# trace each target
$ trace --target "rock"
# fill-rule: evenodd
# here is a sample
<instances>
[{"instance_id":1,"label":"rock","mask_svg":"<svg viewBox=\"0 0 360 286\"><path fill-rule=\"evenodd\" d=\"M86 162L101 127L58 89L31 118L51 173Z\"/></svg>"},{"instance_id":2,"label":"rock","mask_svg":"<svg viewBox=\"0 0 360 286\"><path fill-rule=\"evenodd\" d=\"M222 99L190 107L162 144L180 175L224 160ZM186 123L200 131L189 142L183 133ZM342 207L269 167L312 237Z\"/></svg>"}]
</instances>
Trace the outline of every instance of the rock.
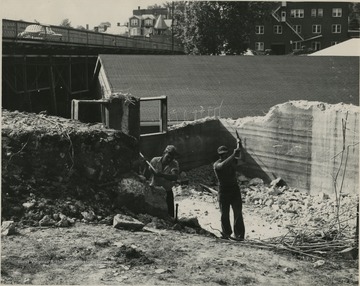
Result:
<instances>
[{"instance_id":1,"label":"rock","mask_svg":"<svg viewBox=\"0 0 360 286\"><path fill-rule=\"evenodd\" d=\"M347 248L339 252L344 258L351 259L356 259L358 256L358 248L354 247L350 247L348 248Z\"/></svg>"},{"instance_id":2,"label":"rock","mask_svg":"<svg viewBox=\"0 0 360 286\"><path fill-rule=\"evenodd\" d=\"M274 200L272 199L268 199L267 201L266 199L265 205L270 207L274 204Z\"/></svg>"},{"instance_id":3,"label":"rock","mask_svg":"<svg viewBox=\"0 0 360 286\"><path fill-rule=\"evenodd\" d=\"M83 211L85 212L81 212L82 216L83 216L84 220L89 221L93 221L96 217L95 213L92 211L88 211L90 212Z\"/></svg>"},{"instance_id":4,"label":"rock","mask_svg":"<svg viewBox=\"0 0 360 286\"><path fill-rule=\"evenodd\" d=\"M249 180L246 176L242 175L241 175L237 177L237 181L241 183L246 182L250 181Z\"/></svg>"},{"instance_id":5,"label":"rock","mask_svg":"<svg viewBox=\"0 0 360 286\"><path fill-rule=\"evenodd\" d=\"M94 242L95 247L96 246L103 247L107 247L111 245L111 241L107 239L100 239L102 240L98 240Z\"/></svg>"},{"instance_id":6,"label":"rock","mask_svg":"<svg viewBox=\"0 0 360 286\"><path fill-rule=\"evenodd\" d=\"M35 204L34 202L27 202L22 204L24 208L28 210L29 209L33 208Z\"/></svg>"},{"instance_id":7,"label":"rock","mask_svg":"<svg viewBox=\"0 0 360 286\"><path fill-rule=\"evenodd\" d=\"M279 211L280 209L279 205L274 204L273 203L272 208L274 211Z\"/></svg>"},{"instance_id":8,"label":"rock","mask_svg":"<svg viewBox=\"0 0 360 286\"><path fill-rule=\"evenodd\" d=\"M114 217L113 222L113 226L114 228L130 230L141 230L144 226L145 225L141 222L129 216L124 215L120 214L118 214Z\"/></svg>"},{"instance_id":9,"label":"rock","mask_svg":"<svg viewBox=\"0 0 360 286\"><path fill-rule=\"evenodd\" d=\"M1 226L1 235L5 235L4 236L16 234L16 231L14 221L3 221L2 225Z\"/></svg>"},{"instance_id":10,"label":"rock","mask_svg":"<svg viewBox=\"0 0 360 286\"><path fill-rule=\"evenodd\" d=\"M295 271L295 269L288 267L287 267L283 269L284 273L288 274L291 273Z\"/></svg>"},{"instance_id":11,"label":"rock","mask_svg":"<svg viewBox=\"0 0 360 286\"><path fill-rule=\"evenodd\" d=\"M270 184L270 186L280 186L278 187L286 186L286 184L284 180L280 177L276 178L278 179L273 180Z\"/></svg>"},{"instance_id":12,"label":"rock","mask_svg":"<svg viewBox=\"0 0 360 286\"><path fill-rule=\"evenodd\" d=\"M319 260L317 261L313 264L315 268L319 267L325 264L325 261L323 260Z\"/></svg>"},{"instance_id":13,"label":"rock","mask_svg":"<svg viewBox=\"0 0 360 286\"><path fill-rule=\"evenodd\" d=\"M328 194L321 192L320 192L318 196L318 197L321 201L325 200L330 199L330 196Z\"/></svg>"},{"instance_id":14,"label":"rock","mask_svg":"<svg viewBox=\"0 0 360 286\"><path fill-rule=\"evenodd\" d=\"M60 227L67 227L69 226L69 222L66 216L64 217L62 217L59 222L56 223L55 226Z\"/></svg>"},{"instance_id":15,"label":"rock","mask_svg":"<svg viewBox=\"0 0 360 286\"><path fill-rule=\"evenodd\" d=\"M168 217L166 198L166 191L161 187L150 187L147 183L145 184L139 181L134 178L125 178L118 185L116 189L117 197L115 200L115 207L119 207L127 206L125 207L135 213L146 213L150 215L159 217L163 218Z\"/></svg>"},{"instance_id":16,"label":"rock","mask_svg":"<svg viewBox=\"0 0 360 286\"><path fill-rule=\"evenodd\" d=\"M45 215L39 222L39 225L42 226L51 226L55 224L55 222L49 215Z\"/></svg>"},{"instance_id":17,"label":"rock","mask_svg":"<svg viewBox=\"0 0 360 286\"><path fill-rule=\"evenodd\" d=\"M97 172L96 171L94 168L88 167L87 166L86 170L89 177L95 176L93 175Z\"/></svg>"},{"instance_id":18,"label":"rock","mask_svg":"<svg viewBox=\"0 0 360 286\"><path fill-rule=\"evenodd\" d=\"M197 217L194 217L190 218L181 218L179 219L179 223L181 223L183 225L190 227L197 228L201 228L201 227L198 221Z\"/></svg>"},{"instance_id":19,"label":"rock","mask_svg":"<svg viewBox=\"0 0 360 286\"><path fill-rule=\"evenodd\" d=\"M250 180L249 185L250 186L260 185L264 184L263 180L259 178L254 178Z\"/></svg>"},{"instance_id":20,"label":"rock","mask_svg":"<svg viewBox=\"0 0 360 286\"><path fill-rule=\"evenodd\" d=\"M167 270L163 269L156 269L155 272L157 274L162 274L167 272Z\"/></svg>"}]
</instances>

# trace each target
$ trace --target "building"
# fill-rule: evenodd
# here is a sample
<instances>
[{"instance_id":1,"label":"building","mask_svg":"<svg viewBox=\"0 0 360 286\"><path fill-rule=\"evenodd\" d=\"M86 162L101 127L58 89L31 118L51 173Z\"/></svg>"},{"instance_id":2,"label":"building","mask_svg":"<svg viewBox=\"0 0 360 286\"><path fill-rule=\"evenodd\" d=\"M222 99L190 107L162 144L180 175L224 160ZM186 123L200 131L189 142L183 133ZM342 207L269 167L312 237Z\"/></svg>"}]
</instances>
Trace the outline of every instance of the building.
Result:
<instances>
[{"instance_id":1,"label":"building","mask_svg":"<svg viewBox=\"0 0 360 286\"><path fill-rule=\"evenodd\" d=\"M342 102L348 104L359 105L359 57L353 57L268 56L260 57L236 56L203 56L141 55L99 55L97 63L97 72L94 72L94 78L102 82L102 87L98 89L97 98L106 98L111 94L119 92L127 93L139 98L167 96L168 118L170 124L208 117L238 118L250 116L263 116L274 105L290 101L305 100L336 104ZM141 102L140 116L143 126L154 126L158 124L160 111L158 102Z\"/></svg>"},{"instance_id":2,"label":"building","mask_svg":"<svg viewBox=\"0 0 360 286\"><path fill-rule=\"evenodd\" d=\"M171 35L171 29L172 21L169 9L165 8L144 9L140 9L140 5L137 10L133 10L133 16L129 18L129 35L133 37L141 36L144 37L151 37L154 35Z\"/></svg>"},{"instance_id":3,"label":"building","mask_svg":"<svg viewBox=\"0 0 360 286\"><path fill-rule=\"evenodd\" d=\"M249 48L260 54L272 54L279 55L293 53L303 53L315 51L323 49L344 41L350 38L348 31L349 27L348 19L349 15L349 2L279 2L274 8L270 16L263 21L256 24L254 33L250 38Z\"/></svg>"}]
</instances>

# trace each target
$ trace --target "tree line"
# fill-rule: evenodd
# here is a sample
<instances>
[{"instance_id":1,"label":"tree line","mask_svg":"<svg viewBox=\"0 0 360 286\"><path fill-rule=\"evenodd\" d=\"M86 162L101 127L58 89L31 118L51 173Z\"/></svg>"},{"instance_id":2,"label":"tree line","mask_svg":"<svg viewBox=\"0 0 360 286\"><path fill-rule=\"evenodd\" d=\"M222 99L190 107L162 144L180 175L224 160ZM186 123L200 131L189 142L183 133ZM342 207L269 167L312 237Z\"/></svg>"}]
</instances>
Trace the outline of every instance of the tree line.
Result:
<instances>
[{"instance_id":1,"label":"tree line","mask_svg":"<svg viewBox=\"0 0 360 286\"><path fill-rule=\"evenodd\" d=\"M147 7L148 9L159 8L167 8L171 12L173 37L181 41L187 54L204 55L235 54L242 54L248 47L249 37L253 32L258 21L262 21L271 16L271 11L281 2L237 1L168 1L161 5L155 4ZM349 17L351 28L359 29L359 21L360 3L349 3L350 13ZM67 27L71 27L71 23L68 19L64 19L60 25ZM86 29L78 25L77 29Z\"/></svg>"}]
</instances>

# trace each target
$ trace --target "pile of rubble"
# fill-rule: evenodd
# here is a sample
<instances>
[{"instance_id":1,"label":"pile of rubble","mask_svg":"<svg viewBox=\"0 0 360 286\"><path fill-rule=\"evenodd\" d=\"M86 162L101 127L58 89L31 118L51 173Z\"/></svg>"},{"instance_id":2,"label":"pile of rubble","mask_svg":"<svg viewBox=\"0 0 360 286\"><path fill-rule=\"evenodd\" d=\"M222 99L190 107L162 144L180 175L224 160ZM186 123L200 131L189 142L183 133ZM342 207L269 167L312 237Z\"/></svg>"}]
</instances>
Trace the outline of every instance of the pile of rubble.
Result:
<instances>
[{"instance_id":1,"label":"pile of rubble","mask_svg":"<svg viewBox=\"0 0 360 286\"><path fill-rule=\"evenodd\" d=\"M238 175L238 182L244 203L253 206L255 211L260 212L266 221L273 223L274 222L280 227L284 227L295 233L300 233L307 236L321 237L325 239L331 239L335 237L350 238L354 238L356 231L356 218L358 202L358 195L342 193L337 197L333 194L321 193L313 195L287 186L284 181L280 178L273 181L268 185L264 183L262 179L258 178L249 179L242 175ZM210 186L216 191L218 189L211 184L216 181L212 165L208 165L187 172L187 175L196 190L202 189L196 186L202 184ZM195 191L188 191L189 194L193 195Z\"/></svg>"},{"instance_id":2,"label":"pile of rubble","mask_svg":"<svg viewBox=\"0 0 360 286\"><path fill-rule=\"evenodd\" d=\"M340 236L348 238L353 238L356 231L356 217L358 201L358 195L352 195L343 193L336 197L335 194L330 195L325 193L321 193L313 195L285 186L277 186L278 179L268 186L264 185L260 179L252 179L247 184L241 185L241 190L245 198L245 202L257 205L262 208L267 220L278 223L279 226L283 226L295 232L300 232L305 235L311 235L331 239L336 236Z\"/></svg>"}]
</instances>

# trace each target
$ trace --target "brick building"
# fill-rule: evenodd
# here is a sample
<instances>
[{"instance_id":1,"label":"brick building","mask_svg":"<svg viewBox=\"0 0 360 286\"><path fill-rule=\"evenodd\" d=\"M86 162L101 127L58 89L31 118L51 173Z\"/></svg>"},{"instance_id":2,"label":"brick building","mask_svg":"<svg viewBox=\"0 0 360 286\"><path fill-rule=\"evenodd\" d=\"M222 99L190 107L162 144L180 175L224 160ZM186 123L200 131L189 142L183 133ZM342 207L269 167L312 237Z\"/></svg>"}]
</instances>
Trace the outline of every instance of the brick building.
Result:
<instances>
[{"instance_id":1,"label":"brick building","mask_svg":"<svg viewBox=\"0 0 360 286\"><path fill-rule=\"evenodd\" d=\"M140 9L138 6L138 10L133 10L133 15L129 19L129 35L133 37L140 36L150 37L154 35L158 35L171 34L171 27L172 21L169 9L165 8L144 9Z\"/></svg>"},{"instance_id":2,"label":"brick building","mask_svg":"<svg viewBox=\"0 0 360 286\"><path fill-rule=\"evenodd\" d=\"M349 15L349 2L279 2L272 11L270 17L263 21L256 24L254 33L250 38L249 48L259 53L282 55L280 54L298 53L302 51L315 51L320 50L344 41L350 38L348 31L349 29L348 19Z\"/></svg>"}]
</instances>

